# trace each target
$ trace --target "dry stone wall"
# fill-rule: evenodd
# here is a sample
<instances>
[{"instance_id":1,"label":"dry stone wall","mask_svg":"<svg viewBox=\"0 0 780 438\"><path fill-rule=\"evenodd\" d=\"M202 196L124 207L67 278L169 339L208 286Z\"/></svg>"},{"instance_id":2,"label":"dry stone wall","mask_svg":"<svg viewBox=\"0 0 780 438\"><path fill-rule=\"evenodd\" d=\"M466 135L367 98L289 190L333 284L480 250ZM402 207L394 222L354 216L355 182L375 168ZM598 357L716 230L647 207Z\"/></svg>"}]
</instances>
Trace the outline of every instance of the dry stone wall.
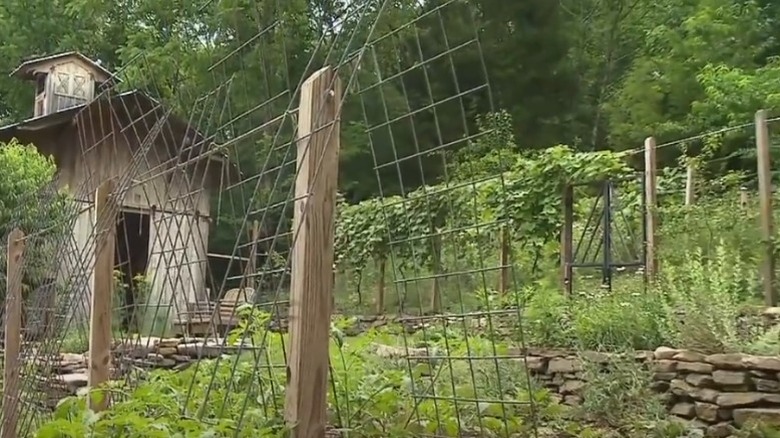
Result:
<instances>
[{"instance_id":1,"label":"dry stone wall","mask_svg":"<svg viewBox=\"0 0 780 438\"><path fill-rule=\"evenodd\" d=\"M667 404L670 414L680 420L701 428L711 437L729 437L735 429L754 421L780 426L780 356L758 356L743 354L719 354L705 355L698 352L661 347L653 351L637 351L631 359L652 371L651 389L660 394ZM529 373L540 384L548 389L563 403L577 406L583 402L583 392L587 385L585 369L587 364L605 366L617 360L616 354L543 349L528 349L516 353L519 359L524 359ZM121 342L114 346L115 373L120 374L126 367L183 369L199 358L213 358L225 354L235 354L237 347L224 346L224 340L187 339L183 338L164 339L150 337ZM59 398L76 393L87 384L87 361L85 355L64 353L49 362L56 374L56 384L48 383L50 391L59 388Z\"/></svg>"},{"instance_id":2,"label":"dry stone wall","mask_svg":"<svg viewBox=\"0 0 780 438\"><path fill-rule=\"evenodd\" d=\"M238 347L226 345L223 339L171 338L142 337L118 342L113 347L112 378L117 378L130 369L165 369L182 370L200 358L215 358L225 354L236 354ZM63 353L52 357L34 354L30 359L40 367L50 368L54 375L44 382L50 402L55 404L59 399L79 393L88 383L87 354Z\"/></svg>"},{"instance_id":3,"label":"dry stone wall","mask_svg":"<svg viewBox=\"0 0 780 438\"><path fill-rule=\"evenodd\" d=\"M743 354L720 354L706 355L691 351L661 347L654 351L642 351L635 353L634 360L650 369L653 376L652 389L662 395L671 414L678 419L706 430L706 435L712 437L729 437L735 429L753 421L780 426L780 357L768 357ZM528 349L525 355L528 370L535 379L555 394L564 404L577 405L582 402L582 392L586 385L585 367L587 363L604 366L615 360L615 355L592 352L577 353L565 351Z\"/></svg>"}]
</instances>

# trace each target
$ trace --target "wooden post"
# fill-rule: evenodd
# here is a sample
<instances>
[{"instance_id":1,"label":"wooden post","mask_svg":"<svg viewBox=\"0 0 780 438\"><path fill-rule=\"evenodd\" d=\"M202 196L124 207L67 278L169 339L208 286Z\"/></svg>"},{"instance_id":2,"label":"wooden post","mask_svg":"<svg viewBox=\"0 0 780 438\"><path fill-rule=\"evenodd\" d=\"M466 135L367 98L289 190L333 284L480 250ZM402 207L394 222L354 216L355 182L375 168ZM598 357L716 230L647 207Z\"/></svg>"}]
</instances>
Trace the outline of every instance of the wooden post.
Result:
<instances>
[{"instance_id":1,"label":"wooden post","mask_svg":"<svg viewBox=\"0 0 780 438\"><path fill-rule=\"evenodd\" d=\"M563 190L563 225L561 233L561 283L564 291L567 296L571 295L572 291L572 275L573 253L573 186L567 184Z\"/></svg>"},{"instance_id":2,"label":"wooden post","mask_svg":"<svg viewBox=\"0 0 780 438\"><path fill-rule=\"evenodd\" d=\"M23 256L25 245L23 232L15 228L8 236L5 309L4 344L4 357L2 419L2 438L16 438L17 434L18 412L20 393L20 370L21 364L19 360L21 345Z\"/></svg>"},{"instance_id":3,"label":"wooden post","mask_svg":"<svg viewBox=\"0 0 780 438\"><path fill-rule=\"evenodd\" d=\"M762 274L765 305L772 307L777 306L777 299L774 288L775 267L773 241L772 192L772 186L770 156L770 143L766 111L761 109L755 113L755 121L757 156L757 167L759 187L760 217L762 236L765 252L761 270Z\"/></svg>"},{"instance_id":4,"label":"wooden post","mask_svg":"<svg viewBox=\"0 0 780 438\"><path fill-rule=\"evenodd\" d=\"M509 289L510 277L510 237L508 225L501 226L500 235L500 266L499 289L500 294L506 294Z\"/></svg>"},{"instance_id":5,"label":"wooden post","mask_svg":"<svg viewBox=\"0 0 780 438\"><path fill-rule=\"evenodd\" d=\"M688 164L687 169L686 183L685 192L685 206L690 206L694 204L695 198L695 191L694 180L695 170L693 164Z\"/></svg>"},{"instance_id":6,"label":"wooden post","mask_svg":"<svg viewBox=\"0 0 780 438\"><path fill-rule=\"evenodd\" d=\"M437 232L435 227L431 227L432 238L431 236L431 264L430 266L432 274L431 285L431 311L436 314L440 313L442 309L441 280L440 276L442 272L441 256L442 248L442 236Z\"/></svg>"},{"instance_id":7,"label":"wooden post","mask_svg":"<svg viewBox=\"0 0 780 438\"><path fill-rule=\"evenodd\" d=\"M740 198L739 200L741 209L746 211L747 210L748 210L749 199L749 195L747 187L742 186L741 188L740 186Z\"/></svg>"},{"instance_id":8,"label":"wooden post","mask_svg":"<svg viewBox=\"0 0 780 438\"><path fill-rule=\"evenodd\" d=\"M378 281L376 303L376 314L380 315L384 314L385 300L385 285L386 269L387 261L386 257L381 256L375 260L376 262L378 270Z\"/></svg>"},{"instance_id":9,"label":"wooden post","mask_svg":"<svg viewBox=\"0 0 780 438\"><path fill-rule=\"evenodd\" d=\"M329 362L329 337L333 290L334 232L340 139L341 84L335 70L328 66L316 72L304 82L301 91L298 124L297 162L298 170L295 183L295 206L293 216L293 238L289 317L290 353L288 357L285 414L293 438L320 438L325 436Z\"/></svg>"},{"instance_id":10,"label":"wooden post","mask_svg":"<svg viewBox=\"0 0 780 438\"><path fill-rule=\"evenodd\" d=\"M645 273L648 279L652 283L655 279L658 271L657 248L656 243L657 231L657 214L656 210L657 206L657 199L656 142L653 137L648 137L645 141L645 179L646 231Z\"/></svg>"},{"instance_id":11,"label":"wooden post","mask_svg":"<svg viewBox=\"0 0 780 438\"><path fill-rule=\"evenodd\" d=\"M259 239L260 226L258 220L254 220L252 223L251 235L250 236L251 242L246 286L256 291L257 259L257 243Z\"/></svg>"},{"instance_id":12,"label":"wooden post","mask_svg":"<svg viewBox=\"0 0 780 438\"><path fill-rule=\"evenodd\" d=\"M94 210L94 219L96 246L94 276L91 301L89 355L88 362L89 373L88 378L88 386L92 390L106 383L110 379L111 357L111 332L112 300L114 284L113 279L116 223L118 210L116 201L113 197L114 182L110 180L101 184L96 191ZM89 396L89 408L96 412L105 410L110 402L108 393L103 391L97 391Z\"/></svg>"}]
</instances>

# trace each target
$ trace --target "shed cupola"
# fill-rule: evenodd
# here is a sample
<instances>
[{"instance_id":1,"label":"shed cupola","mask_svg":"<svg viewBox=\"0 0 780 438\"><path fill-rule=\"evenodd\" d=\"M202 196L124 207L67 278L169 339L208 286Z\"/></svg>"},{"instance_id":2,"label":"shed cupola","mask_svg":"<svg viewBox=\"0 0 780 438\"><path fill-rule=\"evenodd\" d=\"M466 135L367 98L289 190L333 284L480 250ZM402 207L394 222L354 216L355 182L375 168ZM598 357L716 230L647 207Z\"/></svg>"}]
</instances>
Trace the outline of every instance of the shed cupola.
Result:
<instances>
[{"instance_id":1,"label":"shed cupola","mask_svg":"<svg viewBox=\"0 0 780 438\"><path fill-rule=\"evenodd\" d=\"M34 117L43 116L77 106L85 104L94 98L99 92L100 87L114 80L113 75L98 63L77 52L67 52L58 54L30 59L24 62L11 73L13 77L35 82Z\"/></svg>"}]
</instances>

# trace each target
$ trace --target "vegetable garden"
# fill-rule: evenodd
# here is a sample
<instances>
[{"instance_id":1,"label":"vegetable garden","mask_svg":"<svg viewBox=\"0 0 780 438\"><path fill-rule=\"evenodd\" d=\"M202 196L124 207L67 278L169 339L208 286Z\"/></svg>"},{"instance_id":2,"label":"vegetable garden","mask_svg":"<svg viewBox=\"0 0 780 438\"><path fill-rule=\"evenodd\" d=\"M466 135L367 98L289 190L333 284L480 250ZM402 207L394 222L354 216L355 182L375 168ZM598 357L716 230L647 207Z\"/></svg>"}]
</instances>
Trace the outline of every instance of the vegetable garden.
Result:
<instances>
[{"instance_id":1,"label":"vegetable garden","mask_svg":"<svg viewBox=\"0 0 780 438\"><path fill-rule=\"evenodd\" d=\"M208 268L206 334L173 333L174 316L166 315L162 333L129 323L141 308L151 308L149 279L110 278L101 243L112 242L112 232L95 232L80 253L6 257L5 289L22 299L6 298L5 361L3 397L2 436L53 438L256 437L627 437L776 436L780 410L777 357L780 352L780 326L759 303L766 249L776 241L757 226L758 216L773 210L759 207L751 184L755 159L741 170L724 167L715 152L722 143L755 150L751 129L775 124L750 123L661 144L618 151L562 145L529 149L506 107L517 103L490 87L474 12L467 2L451 1L391 9L389 2L347 2L325 30L311 31L311 21L295 10L307 1L253 11L241 2L206 2L185 29L200 34L194 47L170 41L171 56L140 52L122 68L122 87L143 89L194 122L215 147L196 156L189 144L176 145L173 157L225 155L235 164L212 198L208 254L168 246L156 255ZM0 149L0 200L4 234L19 228L28 248L69 240L78 212L64 218L59 204L70 204L63 188L44 214L27 201L51 192L52 165L29 147L14 143ZM17 305L35 307L38 296L22 289L41 289L32 272L60 279L60 259L88 255L84 269L102 273L106 292L91 294L113 301L114 311L79 322L70 298L100 275L81 274L56 290L57 314L37 339L8 329ZM632 236L591 256L605 260L646 251L648 215L657 216L656 272L608 267L612 283L603 288L601 266L579 268L570 294L561 282L566 262L566 233L573 244ZM165 307L195 289L195 281L171 270L155 273L174 286ZM651 173L647 163L658 164L657 197L651 204L635 176ZM376 181L376 197L345 181L345 172L366 173ZM157 81L169 69L188 73L185 80ZM251 297L225 304L228 293L249 291ZM167 191L159 200L164 206L185 196ZM590 220L597 209L622 221ZM673 156L640 163L646 151ZM138 303L125 301L128 289L139 290ZM695 203L687 197L685 174L697 175L689 182ZM197 54L178 67L179 51ZM20 241L11 239L2 253L11 255ZM304 34L319 42L301 47L298 40ZM611 202L599 201L606 181ZM362 164L337 172L345 160ZM16 338L19 355L9 354ZM716 379L738 381L717 386ZM724 393L732 404L718 402ZM190 227L187 238L199 238Z\"/></svg>"}]
</instances>

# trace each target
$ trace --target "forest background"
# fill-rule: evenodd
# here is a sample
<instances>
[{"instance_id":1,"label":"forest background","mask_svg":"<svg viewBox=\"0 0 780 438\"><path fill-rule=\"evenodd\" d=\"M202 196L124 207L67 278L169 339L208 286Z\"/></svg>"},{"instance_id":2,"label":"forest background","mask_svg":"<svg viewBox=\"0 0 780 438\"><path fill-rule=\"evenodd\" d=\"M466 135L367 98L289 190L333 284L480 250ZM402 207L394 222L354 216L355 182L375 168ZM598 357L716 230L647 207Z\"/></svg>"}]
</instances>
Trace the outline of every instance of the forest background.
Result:
<instances>
[{"instance_id":1,"label":"forest background","mask_svg":"<svg viewBox=\"0 0 780 438\"><path fill-rule=\"evenodd\" d=\"M423 46L429 58L462 41L476 40L445 62L432 63L381 89L381 98L346 99L342 124L340 191L349 204L445 180L447 167L439 157L410 160L376 170L366 163L391 163L395 157L412 157L419 144L458 144L445 153L483 156L489 151L477 150L491 142L462 142L464 132L476 132L480 116L499 109L506 111L518 153L563 144L580 151L636 149L651 134L661 143L693 137L678 148L659 149L659 168L706 148L712 160L708 171L716 174L739 169L755 169L754 146L750 130L732 130L723 135L697 140L697 134L750 123L757 108L777 109L780 96L780 2L769 0L470 0L415 21L414 30L399 33L391 44L375 44L362 60L376 66L357 75L388 76L418 62ZM298 80L336 55L358 51L367 39L366 15L381 16L374 32L384 35L409 23L422 9L435 10L445 0L405 0L366 2L357 12L356 3L344 0L190 0L5 0L0 5L0 72L11 72L24 58L74 49L99 60L108 70L119 71L127 87L149 90L187 116L198 97L209 93L230 77L243 86L229 90L229 106L235 116L266 101L264 109L238 123L260 125L284 111L290 101L279 93L296 89ZM371 119L386 120L426 105L431 95L450 97L485 84L484 72L488 72L489 92L468 94L465 105L439 105L437 116L383 133L366 128ZM0 124L16 122L32 116L33 86L0 74ZM213 252L232 252L237 226L248 210L220 201L222 223L211 236ZM245 175L260 172L275 145L270 136L239 144L235 157ZM265 29L269 30L257 44L244 44ZM318 49L331 44L331 56ZM276 189L283 201L288 191ZM360 34L353 38L342 37L349 32ZM247 132L246 127L234 127L235 132ZM216 59L227 59L214 69Z\"/></svg>"}]
</instances>

